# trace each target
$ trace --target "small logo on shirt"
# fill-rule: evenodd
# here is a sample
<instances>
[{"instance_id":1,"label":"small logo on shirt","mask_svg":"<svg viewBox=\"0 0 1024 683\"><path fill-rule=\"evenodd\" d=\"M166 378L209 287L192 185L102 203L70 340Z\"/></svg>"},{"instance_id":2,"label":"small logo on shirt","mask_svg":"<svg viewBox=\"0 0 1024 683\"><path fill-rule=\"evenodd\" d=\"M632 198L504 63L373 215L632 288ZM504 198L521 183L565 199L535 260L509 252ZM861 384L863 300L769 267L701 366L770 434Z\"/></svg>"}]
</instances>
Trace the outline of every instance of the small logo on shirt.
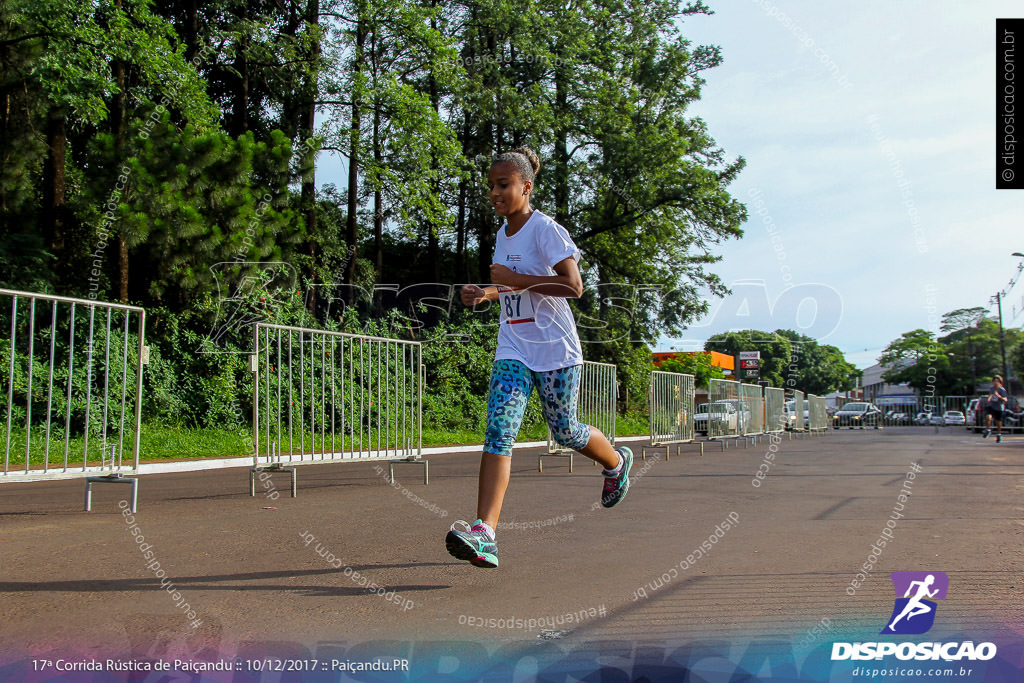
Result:
<instances>
[{"instance_id":1,"label":"small logo on shirt","mask_svg":"<svg viewBox=\"0 0 1024 683\"><path fill-rule=\"evenodd\" d=\"M506 256L506 261L512 261L517 262L521 261L521 255L515 254L510 254Z\"/></svg>"}]
</instances>

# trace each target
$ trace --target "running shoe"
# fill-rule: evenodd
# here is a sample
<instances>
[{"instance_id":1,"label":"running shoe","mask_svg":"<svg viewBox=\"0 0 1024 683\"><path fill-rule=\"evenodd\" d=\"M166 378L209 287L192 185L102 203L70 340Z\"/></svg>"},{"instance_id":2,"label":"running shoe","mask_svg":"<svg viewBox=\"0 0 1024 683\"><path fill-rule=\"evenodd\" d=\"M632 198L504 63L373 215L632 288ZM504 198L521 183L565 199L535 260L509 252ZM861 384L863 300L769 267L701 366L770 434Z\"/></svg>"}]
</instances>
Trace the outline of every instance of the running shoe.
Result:
<instances>
[{"instance_id":1,"label":"running shoe","mask_svg":"<svg viewBox=\"0 0 1024 683\"><path fill-rule=\"evenodd\" d=\"M633 455L631 451L628 447L623 447L615 450L620 454L622 461L621 471L617 476L605 478L601 503L605 508L611 508L620 502L627 494L629 487L629 473L633 460Z\"/></svg>"},{"instance_id":2,"label":"running shoe","mask_svg":"<svg viewBox=\"0 0 1024 683\"><path fill-rule=\"evenodd\" d=\"M463 520L457 520L452 526L446 537L446 547L449 553L455 558L469 562L475 566L485 568L498 568L497 546L495 540L491 540L482 524L482 520L477 519L472 526ZM461 525L465 528L461 530L455 529L457 525Z\"/></svg>"},{"instance_id":3,"label":"running shoe","mask_svg":"<svg viewBox=\"0 0 1024 683\"><path fill-rule=\"evenodd\" d=\"M1001 443L1001 434L998 434L996 437L996 441L997 443Z\"/></svg>"},{"instance_id":4,"label":"running shoe","mask_svg":"<svg viewBox=\"0 0 1024 683\"><path fill-rule=\"evenodd\" d=\"M984 429L982 433L983 438L987 439L990 434L990 430L988 429Z\"/></svg>"}]
</instances>

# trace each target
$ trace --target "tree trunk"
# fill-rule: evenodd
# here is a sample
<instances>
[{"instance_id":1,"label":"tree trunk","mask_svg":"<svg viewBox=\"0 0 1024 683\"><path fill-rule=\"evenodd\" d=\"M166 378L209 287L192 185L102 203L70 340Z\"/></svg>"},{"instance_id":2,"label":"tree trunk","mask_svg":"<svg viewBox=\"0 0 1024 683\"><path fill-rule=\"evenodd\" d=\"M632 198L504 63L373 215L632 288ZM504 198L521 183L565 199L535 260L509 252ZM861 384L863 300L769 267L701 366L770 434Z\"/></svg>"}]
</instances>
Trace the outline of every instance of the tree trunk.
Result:
<instances>
[{"instance_id":1,"label":"tree trunk","mask_svg":"<svg viewBox=\"0 0 1024 683\"><path fill-rule=\"evenodd\" d=\"M115 58L112 62L112 73L117 90L112 99L111 114L111 129L115 137L115 158L119 165L126 157L127 135L126 85L124 61ZM124 235L119 230L116 237L117 261L117 298L122 304L127 304L128 300L129 276L129 256L128 245ZM122 0L116 0L115 5L119 10L122 5Z\"/></svg>"},{"instance_id":2,"label":"tree trunk","mask_svg":"<svg viewBox=\"0 0 1024 683\"><path fill-rule=\"evenodd\" d=\"M198 35L199 31L198 12L198 0L185 0L184 36L186 47L185 56L186 62L191 62L199 52L198 47Z\"/></svg>"},{"instance_id":3,"label":"tree trunk","mask_svg":"<svg viewBox=\"0 0 1024 683\"><path fill-rule=\"evenodd\" d=\"M555 108L556 126L554 144L554 181L553 195L555 207L554 217L556 222L564 226L569 221L569 178L568 134L565 123L567 115L567 87L565 81L565 77L560 68L556 67L555 86Z\"/></svg>"},{"instance_id":4,"label":"tree trunk","mask_svg":"<svg viewBox=\"0 0 1024 683\"><path fill-rule=\"evenodd\" d=\"M309 56L310 64L302 83L302 96L300 118L300 138L305 142L303 162L309 167L302 179L300 201L306 224L306 233L308 237L308 250L313 264L317 263L316 235L318 228L316 193L315 155L308 144L315 131L315 105L318 89L318 64L320 56L320 40L314 40L310 46ZM305 20L308 31L313 32L311 27L318 25L320 7L319 0L309 0L306 10ZM318 288L313 287L308 303L311 312L316 313ZM311 279L314 273L308 273Z\"/></svg>"},{"instance_id":5,"label":"tree trunk","mask_svg":"<svg viewBox=\"0 0 1024 683\"><path fill-rule=\"evenodd\" d=\"M358 172L360 156L360 132L361 118L360 103L362 95L361 77L364 55L364 48L367 31L363 8L359 6L356 27L356 47L352 70L352 95L349 152L347 235L349 257L346 266L345 283L353 286L355 277L355 265L358 249L358 225L357 221L358 199ZM349 304L354 304L354 288L349 286Z\"/></svg>"},{"instance_id":6,"label":"tree trunk","mask_svg":"<svg viewBox=\"0 0 1024 683\"><path fill-rule=\"evenodd\" d=\"M11 98L10 93L6 87L0 87L0 90L3 94L0 115L0 156L0 162L6 162L8 153L8 132L10 124L10 102ZM0 183L0 229L4 229L6 221L5 215L7 210L6 196L7 195L5 183Z\"/></svg>"},{"instance_id":7,"label":"tree trunk","mask_svg":"<svg viewBox=\"0 0 1024 683\"><path fill-rule=\"evenodd\" d=\"M375 249L375 266L376 282L383 283L383 241L382 236L383 216L382 191L378 186L374 191L374 207L373 218ZM378 170L383 164L383 154L379 137L380 127L380 107L375 103L373 117L373 134L374 162Z\"/></svg>"},{"instance_id":8,"label":"tree trunk","mask_svg":"<svg viewBox=\"0 0 1024 683\"><path fill-rule=\"evenodd\" d=\"M493 256L494 245L493 222L490 212L482 208L474 212L478 215L477 226L478 246L479 250L478 259L478 273L482 283L490 282L490 266ZM495 144L495 129L489 120L481 123L478 140L485 147L482 151L485 155L490 156L496 151ZM500 57L497 53L497 38L492 32L485 36L486 54L497 63ZM496 76L490 75L487 85L491 92L497 92ZM498 141L502 134L500 128L497 133Z\"/></svg>"},{"instance_id":9,"label":"tree trunk","mask_svg":"<svg viewBox=\"0 0 1024 683\"><path fill-rule=\"evenodd\" d=\"M65 244L65 223L64 219L65 201L66 126L64 112L52 109L48 114L46 126L47 154L43 167L41 230L47 246L61 263Z\"/></svg>"},{"instance_id":10,"label":"tree trunk","mask_svg":"<svg viewBox=\"0 0 1024 683\"><path fill-rule=\"evenodd\" d=\"M248 41L244 36L239 39L234 65L237 75L237 80L233 100L233 109L232 114L233 122L232 133L235 138L249 131L248 111L249 101L249 78L248 57L247 53ZM244 22L248 17L248 5L243 3L240 17Z\"/></svg>"},{"instance_id":11,"label":"tree trunk","mask_svg":"<svg viewBox=\"0 0 1024 683\"><path fill-rule=\"evenodd\" d=\"M466 219L466 182L463 178L459 183L458 208L456 229L457 233L456 238L455 271L456 280L462 280L467 279L465 251Z\"/></svg>"},{"instance_id":12,"label":"tree trunk","mask_svg":"<svg viewBox=\"0 0 1024 683\"><path fill-rule=\"evenodd\" d=\"M428 256L433 282L440 282L441 259L438 230L435 226L428 223L426 227L428 232ZM436 115L440 116L439 98L437 85L433 70L431 67L428 78L428 89L431 103ZM435 178L433 189L435 196L440 194L440 182ZM432 168L437 169L438 165L436 155L432 151ZM432 17L431 22L431 28L436 30L436 22Z\"/></svg>"}]
</instances>

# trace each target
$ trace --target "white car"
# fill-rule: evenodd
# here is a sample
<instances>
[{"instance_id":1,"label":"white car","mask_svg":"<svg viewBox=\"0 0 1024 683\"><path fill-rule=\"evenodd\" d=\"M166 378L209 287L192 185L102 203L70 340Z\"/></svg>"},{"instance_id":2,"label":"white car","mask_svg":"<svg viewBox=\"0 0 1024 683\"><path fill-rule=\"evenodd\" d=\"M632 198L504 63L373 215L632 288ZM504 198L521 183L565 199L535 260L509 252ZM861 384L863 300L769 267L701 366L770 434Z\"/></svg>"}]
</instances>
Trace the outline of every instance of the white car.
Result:
<instances>
[{"instance_id":1,"label":"white car","mask_svg":"<svg viewBox=\"0 0 1024 683\"><path fill-rule=\"evenodd\" d=\"M696 433L710 435L708 422L710 418L713 423L717 423L718 427L713 431L735 433L738 425L738 414L735 404L727 401L719 401L712 403L704 403L697 406L694 416L694 429Z\"/></svg>"},{"instance_id":2,"label":"white car","mask_svg":"<svg viewBox=\"0 0 1024 683\"><path fill-rule=\"evenodd\" d=\"M931 413L928 419L928 425L934 425L941 426L945 424L943 415L939 413Z\"/></svg>"},{"instance_id":3,"label":"white car","mask_svg":"<svg viewBox=\"0 0 1024 683\"><path fill-rule=\"evenodd\" d=\"M966 424L966 419L965 414L959 411L952 410L944 412L943 416L943 423L946 425L958 425L962 426Z\"/></svg>"},{"instance_id":4,"label":"white car","mask_svg":"<svg viewBox=\"0 0 1024 683\"><path fill-rule=\"evenodd\" d=\"M799 424L798 412L795 405L795 398L785 402L784 413L786 417L786 429L790 430L795 429L807 429L808 425L809 415L808 403L806 399L803 402L802 420L803 424Z\"/></svg>"}]
</instances>

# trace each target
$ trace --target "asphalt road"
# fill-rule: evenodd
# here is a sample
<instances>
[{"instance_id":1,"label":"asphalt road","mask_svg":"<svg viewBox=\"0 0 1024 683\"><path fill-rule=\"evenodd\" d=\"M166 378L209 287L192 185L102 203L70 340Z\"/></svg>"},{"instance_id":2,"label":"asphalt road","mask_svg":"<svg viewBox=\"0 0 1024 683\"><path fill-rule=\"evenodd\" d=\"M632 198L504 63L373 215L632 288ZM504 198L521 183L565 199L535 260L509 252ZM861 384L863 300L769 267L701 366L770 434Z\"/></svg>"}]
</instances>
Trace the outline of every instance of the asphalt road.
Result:
<instances>
[{"instance_id":1,"label":"asphalt road","mask_svg":"<svg viewBox=\"0 0 1024 683\"><path fill-rule=\"evenodd\" d=\"M494 648L574 643L762 639L811 645L831 639L876 636L893 608L892 570L946 571L951 585L930 637L973 631L1022 640L1021 562L1024 437L985 441L960 429L892 428L881 431L847 431L729 448L685 446L667 462L661 449L636 462L630 494L611 511L596 507L602 484L598 469L581 457L571 475L564 460L545 460L545 473L538 473L534 454L517 451L498 539L501 568L486 571L455 560L445 552L444 535L455 519L473 519L478 456L462 454L431 456L431 483L424 487L419 467L397 467L398 486L390 485L371 463L300 467L298 498L289 498L285 474L273 478L281 497L249 496L245 468L143 476L138 514L127 520L119 504L128 487L103 485L94 488L93 513L81 512L82 481L7 483L0 487L0 662L44 654L205 657L256 652L311 656L328 643L455 641ZM855 588L853 583L888 521L890 539ZM132 533L144 536L150 560Z\"/></svg>"}]
</instances>

